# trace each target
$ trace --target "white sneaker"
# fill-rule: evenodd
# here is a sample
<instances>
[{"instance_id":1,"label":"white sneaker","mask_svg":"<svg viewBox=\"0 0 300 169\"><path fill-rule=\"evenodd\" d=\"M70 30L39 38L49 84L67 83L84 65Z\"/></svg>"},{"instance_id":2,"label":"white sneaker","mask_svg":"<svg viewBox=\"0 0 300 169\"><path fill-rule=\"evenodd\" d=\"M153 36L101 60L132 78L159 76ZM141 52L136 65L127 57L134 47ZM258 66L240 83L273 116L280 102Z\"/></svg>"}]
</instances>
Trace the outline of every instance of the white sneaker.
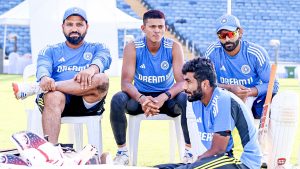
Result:
<instances>
[{"instance_id":1,"label":"white sneaker","mask_svg":"<svg viewBox=\"0 0 300 169\"><path fill-rule=\"evenodd\" d=\"M191 163L195 162L194 161L192 152L188 149L185 149L184 157L183 158L182 162L186 164Z\"/></svg>"},{"instance_id":2,"label":"white sneaker","mask_svg":"<svg viewBox=\"0 0 300 169\"><path fill-rule=\"evenodd\" d=\"M129 163L129 158L128 151L118 151L116 154L116 156L113 161L113 164L116 165L128 165Z\"/></svg>"},{"instance_id":3,"label":"white sneaker","mask_svg":"<svg viewBox=\"0 0 300 169\"><path fill-rule=\"evenodd\" d=\"M76 164L81 165L85 165L89 160L93 158L93 156L97 153L97 149L93 146L89 144L87 144L81 151L77 153L77 156L72 159Z\"/></svg>"},{"instance_id":4,"label":"white sneaker","mask_svg":"<svg viewBox=\"0 0 300 169\"><path fill-rule=\"evenodd\" d=\"M31 83L33 84L25 83L19 83L21 84L16 83L12 83L12 85L15 97L17 98L15 99L22 99L22 100L28 97L28 96L32 96L32 95L44 93L44 92L40 87L38 83Z\"/></svg>"}]
</instances>

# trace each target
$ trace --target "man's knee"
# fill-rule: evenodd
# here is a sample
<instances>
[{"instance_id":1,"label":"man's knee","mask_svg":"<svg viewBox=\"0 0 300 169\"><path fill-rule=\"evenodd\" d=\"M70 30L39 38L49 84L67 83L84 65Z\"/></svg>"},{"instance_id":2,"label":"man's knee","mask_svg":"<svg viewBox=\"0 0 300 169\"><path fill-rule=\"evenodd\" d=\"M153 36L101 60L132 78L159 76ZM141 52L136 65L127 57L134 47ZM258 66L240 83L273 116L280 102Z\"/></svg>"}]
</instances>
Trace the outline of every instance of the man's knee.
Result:
<instances>
[{"instance_id":1,"label":"man's knee","mask_svg":"<svg viewBox=\"0 0 300 169\"><path fill-rule=\"evenodd\" d=\"M255 119L260 119L262 115L264 102L265 102L266 95L262 95L262 96L257 97L254 101L252 105L252 106L251 110Z\"/></svg>"},{"instance_id":2,"label":"man's knee","mask_svg":"<svg viewBox=\"0 0 300 169\"><path fill-rule=\"evenodd\" d=\"M266 98L266 94L258 97L257 97L253 103L251 110L252 110L253 115L255 119L260 119L262 115L263 111L263 107L265 103ZM272 96L272 98L277 94L275 93L273 93Z\"/></svg>"},{"instance_id":3,"label":"man's knee","mask_svg":"<svg viewBox=\"0 0 300 169\"><path fill-rule=\"evenodd\" d=\"M185 117L187 96L184 92L179 92L181 93L178 93L176 97L172 100L171 99L168 103L168 107L169 111L166 114L172 117L176 117L183 114Z\"/></svg>"},{"instance_id":4,"label":"man's knee","mask_svg":"<svg viewBox=\"0 0 300 169\"><path fill-rule=\"evenodd\" d=\"M125 93L121 91L113 95L113 97L112 97L110 106L111 110L111 115L114 114L116 114L123 113L125 109L127 102L129 98L129 96Z\"/></svg>"},{"instance_id":5,"label":"man's knee","mask_svg":"<svg viewBox=\"0 0 300 169\"><path fill-rule=\"evenodd\" d=\"M114 95L113 96L111 100L110 111L110 119L111 123L114 133L119 133L121 132L117 130L121 129L120 128L121 125L123 129L125 125L126 126L127 123L126 122L125 110L126 102L129 98L126 93L122 92L119 92ZM116 134L118 135L120 134Z\"/></svg>"},{"instance_id":6,"label":"man's knee","mask_svg":"<svg viewBox=\"0 0 300 169\"><path fill-rule=\"evenodd\" d=\"M113 106L121 104L123 105L126 104L127 100L128 102L129 96L124 92L121 91L117 93L113 95L113 96L111 100L111 106Z\"/></svg>"},{"instance_id":7,"label":"man's knee","mask_svg":"<svg viewBox=\"0 0 300 169\"><path fill-rule=\"evenodd\" d=\"M46 105L53 104L51 105L61 104L65 104L66 98L65 94L61 92L57 91L53 91L55 92L49 92L44 94L44 104Z\"/></svg>"},{"instance_id":8,"label":"man's knee","mask_svg":"<svg viewBox=\"0 0 300 169\"><path fill-rule=\"evenodd\" d=\"M176 102L183 108L185 108L186 107L187 97L186 93L182 92L178 93L178 94L175 98Z\"/></svg>"},{"instance_id":9,"label":"man's knee","mask_svg":"<svg viewBox=\"0 0 300 169\"><path fill-rule=\"evenodd\" d=\"M94 83L99 84L96 87L99 93L103 93L108 91L109 85L109 79L107 75L103 73L99 73L99 74L94 75L93 80Z\"/></svg>"},{"instance_id":10,"label":"man's knee","mask_svg":"<svg viewBox=\"0 0 300 169\"><path fill-rule=\"evenodd\" d=\"M57 109L55 110L60 109L62 113L62 110L63 112L66 102L66 97L64 93L57 91L53 91L55 92L49 92L44 94L44 99L43 103L44 105L43 110L48 109Z\"/></svg>"},{"instance_id":11,"label":"man's knee","mask_svg":"<svg viewBox=\"0 0 300 169\"><path fill-rule=\"evenodd\" d=\"M186 116L186 107L187 97L186 93L182 92L181 92L175 97L176 103L174 109L174 110L176 114L180 114L184 116Z\"/></svg>"}]
</instances>

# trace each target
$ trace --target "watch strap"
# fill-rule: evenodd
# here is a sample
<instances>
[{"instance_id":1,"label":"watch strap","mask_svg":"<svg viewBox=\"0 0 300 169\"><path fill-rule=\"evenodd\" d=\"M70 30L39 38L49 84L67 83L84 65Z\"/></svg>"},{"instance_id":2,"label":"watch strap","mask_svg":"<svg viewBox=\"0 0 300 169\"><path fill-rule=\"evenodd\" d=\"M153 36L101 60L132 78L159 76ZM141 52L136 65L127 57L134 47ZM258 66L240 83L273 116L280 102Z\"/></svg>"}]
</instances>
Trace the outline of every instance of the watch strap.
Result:
<instances>
[{"instance_id":1,"label":"watch strap","mask_svg":"<svg viewBox=\"0 0 300 169\"><path fill-rule=\"evenodd\" d=\"M170 100L171 97L171 93L168 91L167 91L164 93L168 96L168 100Z\"/></svg>"}]
</instances>

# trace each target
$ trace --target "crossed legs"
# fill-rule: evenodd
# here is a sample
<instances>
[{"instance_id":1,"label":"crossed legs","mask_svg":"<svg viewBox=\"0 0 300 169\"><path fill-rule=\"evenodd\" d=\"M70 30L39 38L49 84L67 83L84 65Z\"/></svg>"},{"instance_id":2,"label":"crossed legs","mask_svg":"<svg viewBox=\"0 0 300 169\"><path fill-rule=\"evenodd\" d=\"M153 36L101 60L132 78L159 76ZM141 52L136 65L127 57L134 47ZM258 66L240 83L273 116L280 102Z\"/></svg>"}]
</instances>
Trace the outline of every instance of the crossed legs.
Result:
<instances>
[{"instance_id":1,"label":"crossed legs","mask_svg":"<svg viewBox=\"0 0 300 169\"><path fill-rule=\"evenodd\" d=\"M64 81L56 82L56 91L47 92L44 96L44 107L42 115L42 121L43 131L44 135L49 135L49 142L56 144L58 141L61 123L61 116L66 104L66 98L65 94L75 95L76 96L80 96L88 103L93 103L97 102L101 100L106 96L108 89L109 81L107 75L100 73L102 74L97 74L93 76L92 81L92 86L86 89L81 89L81 85L72 79Z\"/></svg>"}]
</instances>

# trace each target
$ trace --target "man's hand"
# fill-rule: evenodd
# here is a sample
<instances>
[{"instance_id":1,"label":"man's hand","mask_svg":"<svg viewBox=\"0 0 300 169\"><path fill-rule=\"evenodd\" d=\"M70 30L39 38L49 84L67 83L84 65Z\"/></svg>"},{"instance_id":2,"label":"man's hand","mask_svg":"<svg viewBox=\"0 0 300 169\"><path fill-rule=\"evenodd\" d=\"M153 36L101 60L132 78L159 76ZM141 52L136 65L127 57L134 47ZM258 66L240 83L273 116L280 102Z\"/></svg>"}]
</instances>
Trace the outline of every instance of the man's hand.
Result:
<instances>
[{"instance_id":1,"label":"man's hand","mask_svg":"<svg viewBox=\"0 0 300 169\"><path fill-rule=\"evenodd\" d=\"M80 83L81 89L86 89L92 85L92 77L94 76L95 72L95 70L90 68L83 70L79 72L79 73L75 75L74 80L79 83Z\"/></svg>"},{"instance_id":2,"label":"man's hand","mask_svg":"<svg viewBox=\"0 0 300 169\"><path fill-rule=\"evenodd\" d=\"M42 77L40 82L40 86L43 91L54 91L56 90L55 83L54 79L51 78L47 76L43 76L45 77Z\"/></svg>"},{"instance_id":3,"label":"man's hand","mask_svg":"<svg viewBox=\"0 0 300 169\"><path fill-rule=\"evenodd\" d=\"M231 85L230 90L230 91L236 95L240 98L245 102L247 98L251 92L251 89L241 85Z\"/></svg>"},{"instance_id":4,"label":"man's hand","mask_svg":"<svg viewBox=\"0 0 300 169\"><path fill-rule=\"evenodd\" d=\"M164 93L161 93L160 95L154 98L157 102L156 102L153 104L160 108L162 107L166 100L167 101L168 100L168 96Z\"/></svg>"},{"instance_id":5,"label":"man's hand","mask_svg":"<svg viewBox=\"0 0 300 169\"><path fill-rule=\"evenodd\" d=\"M146 117L155 115L159 114L159 108L161 107L156 106L155 103L157 103L157 99L156 101L152 96L142 96L140 99L140 103L143 111L146 116Z\"/></svg>"}]
</instances>

